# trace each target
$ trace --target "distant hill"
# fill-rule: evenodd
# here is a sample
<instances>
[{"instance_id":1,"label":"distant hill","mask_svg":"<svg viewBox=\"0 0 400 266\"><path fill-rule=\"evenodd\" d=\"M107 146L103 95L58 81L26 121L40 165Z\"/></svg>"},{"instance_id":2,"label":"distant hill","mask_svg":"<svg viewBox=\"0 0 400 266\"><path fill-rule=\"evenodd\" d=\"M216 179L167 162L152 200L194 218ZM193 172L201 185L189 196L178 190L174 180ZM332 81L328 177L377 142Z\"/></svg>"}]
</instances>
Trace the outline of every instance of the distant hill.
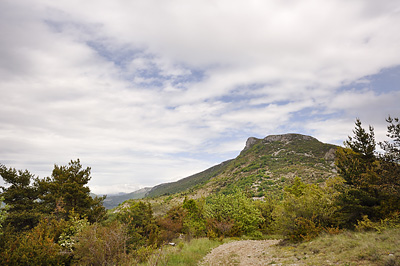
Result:
<instances>
[{"instance_id":1,"label":"distant hill","mask_svg":"<svg viewBox=\"0 0 400 266\"><path fill-rule=\"evenodd\" d=\"M116 207L121 203L127 200L132 199L140 199L145 197L146 193L148 193L151 189L151 187L146 187L130 193L126 193L115 195L107 195L106 199L104 200L103 205L106 209L111 209Z\"/></svg>"},{"instance_id":2,"label":"distant hill","mask_svg":"<svg viewBox=\"0 0 400 266\"><path fill-rule=\"evenodd\" d=\"M163 183L152 188L146 195L146 197L155 197L174 194L180 192L195 188L195 187L206 183L210 179L216 176L222 172L231 160L228 160L212 167L199 173L190 176L179 180L175 182L167 183Z\"/></svg>"},{"instance_id":3,"label":"distant hill","mask_svg":"<svg viewBox=\"0 0 400 266\"><path fill-rule=\"evenodd\" d=\"M321 183L330 177L336 175L336 171L334 165L335 153L337 146L330 144L325 144L310 136L298 134L284 134L282 135L274 135L268 136L263 139L259 139L252 137L248 138L245 147L238 157L234 159L226 161L197 174L182 179L175 182L162 184L154 187L146 194L146 198L151 198L181 193L195 197L201 196L205 196L211 193L223 190L227 192L235 187L238 187L249 192L255 197L262 197L275 192L281 191L284 186L290 184L294 177L297 176L307 183Z\"/></svg>"}]
</instances>

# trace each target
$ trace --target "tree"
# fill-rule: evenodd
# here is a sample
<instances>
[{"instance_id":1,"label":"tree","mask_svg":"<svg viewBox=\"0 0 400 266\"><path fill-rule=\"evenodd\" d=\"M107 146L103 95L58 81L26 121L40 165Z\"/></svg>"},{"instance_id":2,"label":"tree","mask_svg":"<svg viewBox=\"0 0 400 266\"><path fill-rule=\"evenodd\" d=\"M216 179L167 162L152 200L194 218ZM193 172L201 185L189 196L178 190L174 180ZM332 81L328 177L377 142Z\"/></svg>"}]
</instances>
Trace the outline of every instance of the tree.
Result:
<instances>
[{"instance_id":1,"label":"tree","mask_svg":"<svg viewBox=\"0 0 400 266\"><path fill-rule=\"evenodd\" d=\"M381 185L380 185L383 196L384 205L385 213L394 212L392 211L400 210L400 122L399 118L391 118L390 116L385 120L388 122L387 131L387 136L392 140L390 141L379 142L380 147L383 149L384 153L379 155L380 163L380 167Z\"/></svg>"},{"instance_id":2,"label":"tree","mask_svg":"<svg viewBox=\"0 0 400 266\"><path fill-rule=\"evenodd\" d=\"M129 238L128 244L132 250L136 250L141 247L145 247L157 244L158 231L158 227L156 223L150 203L146 203L139 201L140 202L135 202L128 207L123 207L118 214L117 219L123 223L127 226L127 231Z\"/></svg>"},{"instance_id":3,"label":"tree","mask_svg":"<svg viewBox=\"0 0 400 266\"><path fill-rule=\"evenodd\" d=\"M51 176L44 179L36 179L36 184L40 193L41 207L43 212L56 215L60 218L67 219L72 211L82 216L86 216L90 222L94 222L103 219L105 214L105 208L101 205L105 197L100 197L92 198L90 194L90 189L86 186L91 178L91 168L89 167L83 169L79 159L72 161L66 166L61 166L55 165Z\"/></svg>"},{"instance_id":4,"label":"tree","mask_svg":"<svg viewBox=\"0 0 400 266\"><path fill-rule=\"evenodd\" d=\"M379 144L381 148L385 151L384 158L387 162L388 161L395 163L400 163L400 122L399 118L392 118L389 116L386 120L389 124L387 127L388 132L387 137L391 138L392 142L388 141L380 142Z\"/></svg>"},{"instance_id":5,"label":"tree","mask_svg":"<svg viewBox=\"0 0 400 266\"><path fill-rule=\"evenodd\" d=\"M7 187L0 187L2 190L1 196L4 198L4 202L7 206L8 210L4 222L5 226L8 226L11 230L20 231L29 230L37 225L39 221L40 215L37 208L38 191L35 187L31 185L31 181L33 181L34 176L28 171L17 170L13 168L7 169L4 165L0 165L0 174L5 182L5 183L10 185Z\"/></svg>"},{"instance_id":6,"label":"tree","mask_svg":"<svg viewBox=\"0 0 400 266\"><path fill-rule=\"evenodd\" d=\"M357 118L355 123L356 127L353 131L355 137L348 136L348 140L345 142L345 146L349 148L356 153L361 156L362 159L367 162L371 162L375 160L376 145L375 138L374 129L370 124L368 133L362 126L361 120Z\"/></svg>"},{"instance_id":7,"label":"tree","mask_svg":"<svg viewBox=\"0 0 400 266\"><path fill-rule=\"evenodd\" d=\"M345 182L337 188L342 192L338 198L338 203L340 207L339 215L342 222L348 226L352 226L366 214L373 219L380 218L379 209L381 205L381 200L379 196L379 177L377 169L376 146L373 126L369 126L369 133L364 129L360 120L358 118L355 123L356 127L353 131L354 137L349 136L344 148L338 148L336 155L336 164L339 176L343 178Z\"/></svg>"},{"instance_id":8,"label":"tree","mask_svg":"<svg viewBox=\"0 0 400 266\"><path fill-rule=\"evenodd\" d=\"M392 142L379 143L385 152L379 156L376 150L376 145L373 126L369 126L369 132L362 128L361 120L357 119L355 124L354 137L350 137L345 143L345 148L338 148L336 155L336 165L338 169L338 173L345 181L342 185L337 187L341 193L338 198L338 204L340 208L339 214L343 223L348 226L352 226L366 215L373 221L378 221L388 216L392 212L400 210L400 168L398 160L400 139L399 135L400 129L398 118L393 119L389 117L387 120L389 122L388 131L388 136L395 140Z\"/></svg>"},{"instance_id":9,"label":"tree","mask_svg":"<svg viewBox=\"0 0 400 266\"><path fill-rule=\"evenodd\" d=\"M225 195L221 193L211 197L206 203L205 209L205 215L208 219L210 230L213 231L219 236L239 236L243 234L255 234L258 229L259 225L263 222L263 218L259 209L255 205L251 198L248 198L244 192L238 189L235 189L232 194Z\"/></svg>"},{"instance_id":10,"label":"tree","mask_svg":"<svg viewBox=\"0 0 400 266\"><path fill-rule=\"evenodd\" d=\"M4 197L0 197L0 230L2 229L3 225L3 223L7 215L7 207L4 203L3 205ZM0 236L2 234L1 230L0 232Z\"/></svg>"}]
</instances>

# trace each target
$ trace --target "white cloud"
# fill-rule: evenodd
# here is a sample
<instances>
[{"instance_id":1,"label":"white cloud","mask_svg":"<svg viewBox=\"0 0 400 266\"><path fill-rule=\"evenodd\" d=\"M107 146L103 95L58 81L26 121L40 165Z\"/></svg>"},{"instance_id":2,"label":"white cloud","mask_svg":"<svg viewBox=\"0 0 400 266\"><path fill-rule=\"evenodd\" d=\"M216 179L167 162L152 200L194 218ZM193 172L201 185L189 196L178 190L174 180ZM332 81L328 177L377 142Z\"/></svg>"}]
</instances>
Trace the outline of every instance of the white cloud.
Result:
<instances>
[{"instance_id":1,"label":"white cloud","mask_svg":"<svg viewBox=\"0 0 400 266\"><path fill-rule=\"evenodd\" d=\"M324 141L337 143L351 132L355 116L378 127L385 127L384 118L389 114L398 116L399 85L395 83L390 91L379 91L381 70L398 71L394 66L400 65L400 37L397 26L400 22L400 6L398 1L319 1L315 0L270 2L266 1L159 1L155 0L143 1L62 1L34 0L27 3L23 1L1 1L0 6L0 27L3 37L0 41L0 90L2 97L0 108L0 162L12 167L26 168L41 176L49 176L54 163L65 164L72 159L80 158L83 164L93 167L92 189L102 191L106 187L139 187L155 185L194 173L220 162L223 157L237 155L247 137L290 132L312 134Z\"/></svg>"}]
</instances>

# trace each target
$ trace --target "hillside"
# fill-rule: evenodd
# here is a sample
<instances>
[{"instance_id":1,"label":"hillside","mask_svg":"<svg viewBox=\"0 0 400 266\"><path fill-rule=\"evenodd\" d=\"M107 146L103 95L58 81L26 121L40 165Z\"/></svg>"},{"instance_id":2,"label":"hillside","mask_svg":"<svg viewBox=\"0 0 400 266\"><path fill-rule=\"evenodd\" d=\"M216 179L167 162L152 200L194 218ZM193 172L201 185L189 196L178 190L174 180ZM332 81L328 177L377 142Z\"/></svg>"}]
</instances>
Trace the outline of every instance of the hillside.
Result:
<instances>
[{"instance_id":1,"label":"hillside","mask_svg":"<svg viewBox=\"0 0 400 266\"><path fill-rule=\"evenodd\" d=\"M236 158L222 163L197 174L185 178L172 183L167 183L156 186L146 194L146 198L151 198L156 210L158 205L162 205L172 200L171 204L176 201L180 201L186 196L193 198L203 197L222 190L227 193L235 187L245 190L253 196L261 198L268 195L280 193L284 186L291 184L292 180L297 176L307 183L322 183L329 177L336 175L334 162L337 146L323 143L310 136L295 134L285 134L283 135L273 135L260 139L250 137L247 141L243 150ZM156 200L159 196L166 196L162 199Z\"/></svg>"},{"instance_id":2,"label":"hillside","mask_svg":"<svg viewBox=\"0 0 400 266\"><path fill-rule=\"evenodd\" d=\"M115 195L107 195L106 199L104 200L103 205L106 209L111 209L116 207L121 203L127 200L132 199L140 199L144 197L149 192L151 188L147 187L146 187L130 193L126 193Z\"/></svg>"},{"instance_id":3,"label":"hillside","mask_svg":"<svg viewBox=\"0 0 400 266\"><path fill-rule=\"evenodd\" d=\"M175 182L161 184L154 187L146 194L146 197L156 197L165 195L169 195L185 191L189 189L192 189L196 187L206 183L210 179L216 176L222 172L229 164L232 160L228 160L201 172L185 178L179 180Z\"/></svg>"},{"instance_id":4,"label":"hillside","mask_svg":"<svg viewBox=\"0 0 400 266\"><path fill-rule=\"evenodd\" d=\"M218 191L222 189L229 190L235 186L243 189L253 194L254 197L261 197L271 193L281 191L284 186L290 184L294 177L298 176L304 181L308 183L322 183L329 177L334 176L336 172L334 163L335 153L337 146L323 143L312 137L298 134L286 134L282 135L274 135L268 136L263 139L249 138L244 149L237 158L231 161L222 173L210 181L208 185L214 191Z\"/></svg>"},{"instance_id":5,"label":"hillside","mask_svg":"<svg viewBox=\"0 0 400 266\"><path fill-rule=\"evenodd\" d=\"M314 137L298 134L285 134L281 135L271 135L261 139L251 137L247 140L244 148L236 158L214 166L206 170L174 182L161 184L154 187L145 194L134 199L143 198L152 203L156 215L163 215L168 208L180 202L186 197L193 198L206 197L211 194L218 192L230 193L236 187L246 191L254 198L262 198L269 195L278 195L282 192L284 187L291 184L293 179L297 176L307 183L323 183L328 178L336 175L336 169L334 163L337 146L320 142Z\"/></svg>"}]
</instances>

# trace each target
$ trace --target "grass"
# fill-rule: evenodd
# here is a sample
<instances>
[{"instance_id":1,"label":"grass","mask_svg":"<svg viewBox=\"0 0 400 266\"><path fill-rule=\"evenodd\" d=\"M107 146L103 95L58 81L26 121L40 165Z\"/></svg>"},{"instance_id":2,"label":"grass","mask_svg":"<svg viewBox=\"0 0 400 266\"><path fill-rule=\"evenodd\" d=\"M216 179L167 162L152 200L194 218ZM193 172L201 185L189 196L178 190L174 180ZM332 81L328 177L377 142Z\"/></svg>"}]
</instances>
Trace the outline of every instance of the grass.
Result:
<instances>
[{"instance_id":1,"label":"grass","mask_svg":"<svg viewBox=\"0 0 400 266\"><path fill-rule=\"evenodd\" d=\"M400 229L389 229L381 233L375 232L346 232L336 235L324 235L317 238L312 241L298 244L284 244L274 247L272 254L275 260L281 263L303 263L300 265L347 265L349 266L366 265L400 266Z\"/></svg>"},{"instance_id":2,"label":"grass","mask_svg":"<svg viewBox=\"0 0 400 266\"><path fill-rule=\"evenodd\" d=\"M215 240L211 240L207 238L199 238L197 239L193 239L190 241L182 241L178 242L176 246L167 246L157 252L150 257L146 263L140 264L144 266L151 265L169 265L194 266L198 264L212 249L226 242L226 240L223 242Z\"/></svg>"},{"instance_id":3,"label":"grass","mask_svg":"<svg viewBox=\"0 0 400 266\"><path fill-rule=\"evenodd\" d=\"M296 264L299 265L331 265L354 266L362 265L379 266L400 266L400 228L395 229L388 229L380 233L376 232L352 232L346 231L337 235L323 235L309 242L305 242L296 244L285 242L279 245L274 246L267 252L273 264L284 265ZM196 265L214 248L224 243L234 240L235 239L225 239L223 242L206 238L200 238L189 241L177 241L177 246L166 246L151 256L146 263L138 264L143 266L154 265ZM237 265L240 259L233 255L227 259L228 265Z\"/></svg>"}]
</instances>

